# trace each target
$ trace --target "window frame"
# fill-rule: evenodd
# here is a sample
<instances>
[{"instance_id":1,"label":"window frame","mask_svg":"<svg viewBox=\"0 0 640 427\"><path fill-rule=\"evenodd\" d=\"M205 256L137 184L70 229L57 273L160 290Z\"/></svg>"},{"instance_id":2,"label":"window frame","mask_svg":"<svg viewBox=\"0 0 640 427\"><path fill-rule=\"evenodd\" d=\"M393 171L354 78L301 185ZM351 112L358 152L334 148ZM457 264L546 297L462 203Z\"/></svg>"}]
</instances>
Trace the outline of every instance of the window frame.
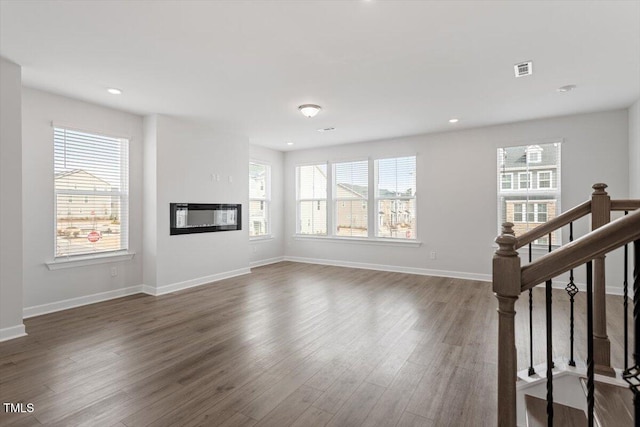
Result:
<instances>
[{"instance_id":1,"label":"window frame","mask_svg":"<svg viewBox=\"0 0 640 427\"><path fill-rule=\"evenodd\" d=\"M332 179L331 186L332 203L331 204L332 220L333 226L331 235L341 238L368 238L370 235L370 226L368 205L369 201L370 163L368 158L359 158L359 159L329 162L332 170L331 175ZM367 198L363 198L349 197L351 198L338 197L338 193L337 188L339 184L336 178L336 166L343 164L354 164L357 163L366 163ZM366 232L364 236L354 235L342 235L338 234L338 213L339 207L347 208L346 204L350 203L352 208L351 215L353 215L353 210L354 202L357 202L362 200L362 204L367 204L366 213ZM352 217L350 221L354 221Z\"/></svg>"},{"instance_id":2,"label":"window frame","mask_svg":"<svg viewBox=\"0 0 640 427\"><path fill-rule=\"evenodd\" d=\"M527 171L523 172L517 172L518 180L518 190L531 190L532 188L532 172L530 171ZM522 187L522 183L521 176L523 175L527 175L527 187Z\"/></svg>"},{"instance_id":3,"label":"window frame","mask_svg":"<svg viewBox=\"0 0 640 427\"><path fill-rule=\"evenodd\" d=\"M309 237L316 236L329 236L330 227L329 220L329 204L330 196L329 192L330 188L330 176L329 176L331 169L329 162L312 162L295 165L295 180L296 202L296 235ZM325 174L326 178L325 189L325 198L300 198L300 168L309 166L325 166ZM311 202L312 210L316 209L315 201L317 204L317 210L321 211L321 204L324 200L325 204L325 233L302 233L301 230L302 226L301 209L301 204L304 202Z\"/></svg>"},{"instance_id":4,"label":"window frame","mask_svg":"<svg viewBox=\"0 0 640 427\"><path fill-rule=\"evenodd\" d=\"M500 177L500 186L501 190L513 190L514 188L514 174L511 172L501 172ZM509 181L509 186L510 187L506 188L502 185L504 184L503 178L507 176L510 178Z\"/></svg>"},{"instance_id":5,"label":"window frame","mask_svg":"<svg viewBox=\"0 0 640 427\"><path fill-rule=\"evenodd\" d=\"M372 212L377 214L374 217L375 226L373 237L377 239L384 239L400 241L417 241L419 236L418 227L418 208L417 189L418 181L417 177L418 163L418 155L410 155L408 156L403 156L383 157L374 159L373 163L374 173L374 180L373 203ZM379 197L379 169L378 162L381 160L385 160L406 158L413 157L415 164L415 188L412 196L397 196L392 198L386 197ZM413 201L414 207L414 219L415 223L413 228L415 232L415 235L411 237L402 237L380 236L380 222L378 216L379 208L378 208L380 200L390 200Z\"/></svg>"},{"instance_id":6,"label":"window frame","mask_svg":"<svg viewBox=\"0 0 640 427\"><path fill-rule=\"evenodd\" d=\"M52 122L51 126L52 130L51 139L54 148L53 165L53 261L45 263L50 270L132 259L135 253L130 251L130 238L129 234L131 218L130 213L130 149L131 137L110 132L66 125ZM56 162L58 158L55 152L56 135L59 131L77 133L100 138L120 140L120 157L118 163L120 178L120 190L99 191L95 185L92 190L86 189L78 190L76 185L74 189L57 188L56 181ZM120 240L119 248L107 250L78 252L70 254L58 254L58 247L58 201L59 197L65 198L68 204L85 205L91 197L107 197L111 197L110 205L113 205L113 198L117 197L119 202ZM72 211L68 210L67 215L71 215ZM86 173L92 173L85 170Z\"/></svg>"},{"instance_id":7,"label":"window frame","mask_svg":"<svg viewBox=\"0 0 640 427\"><path fill-rule=\"evenodd\" d=\"M553 185L553 172L552 170L548 170L544 169L546 170L539 170L536 172L537 176L537 189L540 190L554 190L555 188ZM550 174L549 175L548 181L549 183L549 187L541 187L540 183L543 181L541 178L541 174L545 174L546 173Z\"/></svg>"},{"instance_id":8,"label":"window frame","mask_svg":"<svg viewBox=\"0 0 640 427\"><path fill-rule=\"evenodd\" d=\"M267 239L272 237L272 227L271 220L272 216L271 207L272 206L271 199L271 186L272 172L271 163L259 160L251 159L249 162L250 169L252 164L265 167L265 189L264 187L265 197L251 197L251 188L249 188L249 211L248 216L250 224L249 225L249 239L254 240ZM252 202L260 202L260 206L265 208L261 209L265 212L265 233L257 235L252 235L253 228L254 224L251 222ZM249 175L249 180L251 179Z\"/></svg>"},{"instance_id":9,"label":"window frame","mask_svg":"<svg viewBox=\"0 0 640 427\"><path fill-rule=\"evenodd\" d=\"M519 224L520 231L516 231L516 235L532 229L561 214L562 199L561 182L562 160L562 146L565 141L561 138L551 138L546 140L536 141L534 145L528 144L504 145L497 148L497 176L496 180L497 196L497 226L498 234L502 233L502 223L508 221ZM514 173L517 179L517 186L510 190L501 188L501 176L506 173ZM533 165L526 162L527 156L519 159L517 157L533 150L541 153L542 164L535 161ZM537 204L533 209L534 222L527 222L526 205L522 213L518 213L518 204ZM550 172L550 188L539 188L539 177L538 172ZM562 246L563 236L561 230L555 230L553 234L552 247ZM520 188L520 177L524 178L524 173L535 174L529 180L529 188ZM531 247L539 251L543 245L546 249L547 244L542 245L537 239ZM546 205L546 213L539 209L540 204ZM546 150L550 150L551 157L542 154ZM523 231L522 224L531 224ZM521 214L521 221L516 221ZM511 211L509 205L515 206ZM517 154L518 149L523 150ZM546 217L546 221L540 220Z\"/></svg>"},{"instance_id":10,"label":"window frame","mask_svg":"<svg viewBox=\"0 0 640 427\"><path fill-rule=\"evenodd\" d=\"M316 239L321 240L349 242L365 244L377 244L403 246L418 247L422 244L418 239L418 200L417 191L418 181L417 177L418 161L418 154L410 154L384 157L373 157L349 159L330 160L322 162L313 162L299 163L294 165L296 200L296 222L294 238L301 240L311 240ZM378 161L382 160L407 158L412 157L415 164L415 188L412 196L397 196L389 200L396 200L411 201L413 205L413 232L411 238L401 237L379 236L378 209L378 201L390 199L386 197L378 197ZM336 227L337 221L336 217L339 204L348 201L361 200L356 198L351 199L337 198L335 172L335 165L343 163L361 162L367 161L367 166L368 195L366 200L362 200L362 209L366 212L367 220L367 231L366 236L358 236L338 235ZM301 166L326 165L326 199L300 199L300 178L299 173ZM327 221L326 234L301 233L301 217L300 204L304 201L326 201Z\"/></svg>"}]
</instances>

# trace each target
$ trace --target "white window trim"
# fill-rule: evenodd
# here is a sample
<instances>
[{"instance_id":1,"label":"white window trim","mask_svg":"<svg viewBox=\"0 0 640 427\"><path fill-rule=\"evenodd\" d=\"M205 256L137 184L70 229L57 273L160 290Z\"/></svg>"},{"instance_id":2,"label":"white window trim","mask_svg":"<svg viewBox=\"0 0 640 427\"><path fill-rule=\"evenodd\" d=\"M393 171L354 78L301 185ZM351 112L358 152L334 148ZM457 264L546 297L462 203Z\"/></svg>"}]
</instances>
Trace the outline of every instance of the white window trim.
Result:
<instances>
[{"instance_id":1,"label":"white window trim","mask_svg":"<svg viewBox=\"0 0 640 427\"><path fill-rule=\"evenodd\" d=\"M368 158L357 158L359 159L347 160L342 160L328 163L332 169L331 176L333 181L330 186L333 199L330 209L332 213L332 222L336 228L337 227L338 213L338 203L350 202L363 200L363 199L355 197L349 198L341 198L337 197L337 192L336 188L338 184L333 177L335 177L335 171L336 165L346 163L367 162L367 185L368 197L364 201L367 205L367 237L364 239L371 237L368 204L371 191L369 186L371 173L370 168L370 163ZM328 228L327 236L332 236L337 238L356 239L363 239L363 236L338 236L337 231L332 228L330 233Z\"/></svg>"},{"instance_id":2,"label":"white window trim","mask_svg":"<svg viewBox=\"0 0 640 427\"><path fill-rule=\"evenodd\" d=\"M542 159L542 153L543 149L538 145L534 145L532 146L528 146L525 151L526 151L526 156L527 164L534 163L541 163ZM534 161L532 158L532 154L536 154L536 158Z\"/></svg>"},{"instance_id":3,"label":"white window trim","mask_svg":"<svg viewBox=\"0 0 640 427\"><path fill-rule=\"evenodd\" d=\"M53 260L45 263L49 270L55 270L101 264L132 260L135 255L135 252L124 250L122 251L105 252L94 255L75 255L63 257L57 257Z\"/></svg>"},{"instance_id":4,"label":"white window trim","mask_svg":"<svg viewBox=\"0 0 640 427\"><path fill-rule=\"evenodd\" d=\"M312 240L314 241L321 240L329 242L342 242L340 243L348 242L356 244L373 245L399 246L410 247L418 247L422 245L421 241L414 239L409 239L385 237L370 237L366 238L357 236L353 237L349 236L334 236L336 235L328 236L320 235L294 234L292 237L297 240Z\"/></svg>"},{"instance_id":5,"label":"white window trim","mask_svg":"<svg viewBox=\"0 0 640 427\"><path fill-rule=\"evenodd\" d=\"M296 221L294 238L303 240L307 239L311 240L315 239L341 241L352 241L364 244L368 243L375 244L419 247L422 243L418 239L418 211L417 192L412 196L399 196L391 198L377 197L377 177L378 171L376 165L376 160L392 159L406 157L415 157L416 165L416 175L418 167L418 153L376 158L368 157L368 181L367 214L368 220L367 237L357 236L336 236L334 227L338 201L360 200L356 198L350 199L334 198L334 164L361 161L365 160L361 158L355 160L343 159L334 161L297 163L294 167L295 174L296 206ZM379 227L377 219L377 208L379 200L414 200L415 220L414 237L409 239L396 237L378 237ZM327 164L327 199L298 199L299 185L298 167L305 166ZM300 202L309 201L313 202L326 201L327 217L327 234L300 234ZM418 177L416 176L416 185L418 185Z\"/></svg>"},{"instance_id":6,"label":"white window trim","mask_svg":"<svg viewBox=\"0 0 640 427\"><path fill-rule=\"evenodd\" d=\"M248 216L250 220L250 213L251 201L263 201L265 206L267 222L266 223L267 233L256 236L249 236L249 241L260 240L266 238L272 238L272 229L271 225L272 221L271 196L271 190L272 168L270 163L263 161L250 159L249 163L266 166L267 175L265 197L263 198L249 198L249 209ZM250 223L248 227L253 227Z\"/></svg>"},{"instance_id":7,"label":"white window trim","mask_svg":"<svg viewBox=\"0 0 640 427\"><path fill-rule=\"evenodd\" d=\"M514 188L514 174L511 172L501 172L500 179L500 184L499 182L500 190L502 191L509 190L513 190ZM507 176L508 174L511 178L510 183L510 187L508 188L503 188L502 183L503 183L502 180L503 176Z\"/></svg>"},{"instance_id":8,"label":"white window trim","mask_svg":"<svg viewBox=\"0 0 640 427\"><path fill-rule=\"evenodd\" d=\"M518 182L518 190L528 190L532 189L532 172L528 171L524 171L526 172L517 172ZM522 183L521 179L521 175L525 175L523 174L527 174L528 178L528 182L527 180L528 186L524 188L523 188L521 184Z\"/></svg>"},{"instance_id":9,"label":"white window trim","mask_svg":"<svg viewBox=\"0 0 640 427\"><path fill-rule=\"evenodd\" d=\"M546 170L538 170L537 173L537 189L543 191L551 190L555 190L555 188L553 185L553 171L548 169L544 169ZM550 186L542 188L540 185L541 179L540 180L540 175L544 173L549 173L549 182Z\"/></svg>"},{"instance_id":10,"label":"white window trim","mask_svg":"<svg viewBox=\"0 0 640 427\"><path fill-rule=\"evenodd\" d=\"M296 206L296 235L312 237L321 237L329 235L331 229L332 223L331 215L329 215L330 201L332 194L330 182L332 179L332 168L330 163L325 161L326 162L312 162L296 164L294 168L295 176ZM300 178L298 173L299 167L310 166L315 166L317 165L326 165L326 198L313 198L305 199L299 198L299 192ZM300 233L301 223L301 215L300 208L301 202L308 202L306 201L317 202L325 201L326 229L326 233L310 234L306 234Z\"/></svg>"},{"instance_id":11,"label":"white window trim","mask_svg":"<svg viewBox=\"0 0 640 427\"><path fill-rule=\"evenodd\" d=\"M53 242L53 248L54 260L46 263L49 270L118 261L132 259L135 253L130 251L129 232L131 219L130 212L130 150L132 138L126 134L98 129L85 128L58 122L51 121L52 141L55 141L55 130L60 129L102 136L126 141L126 170L122 170L121 180L126 184L121 191L108 191L97 193L96 191L67 189L58 191L55 187L55 177L54 181L54 202L53 209L54 213ZM57 226L58 222L57 216L58 208L57 204L58 194L66 194L70 196L74 194L83 195L104 195L119 196L121 200L121 207L126 205L127 217L126 224L121 224L121 242L124 238L126 242L123 248L112 251L103 251L96 253L85 253L61 256L57 256L58 244ZM56 264L65 265L65 267L54 268L50 267ZM127 203L122 203L123 199Z\"/></svg>"}]
</instances>

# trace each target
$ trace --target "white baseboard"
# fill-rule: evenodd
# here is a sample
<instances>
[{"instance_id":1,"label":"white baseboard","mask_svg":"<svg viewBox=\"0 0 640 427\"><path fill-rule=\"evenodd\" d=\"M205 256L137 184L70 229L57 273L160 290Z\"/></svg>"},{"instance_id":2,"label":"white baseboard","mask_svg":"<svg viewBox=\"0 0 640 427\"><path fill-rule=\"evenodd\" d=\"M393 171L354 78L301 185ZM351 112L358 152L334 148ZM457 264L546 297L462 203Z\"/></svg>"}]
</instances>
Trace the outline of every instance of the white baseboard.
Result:
<instances>
[{"instance_id":1,"label":"white baseboard","mask_svg":"<svg viewBox=\"0 0 640 427\"><path fill-rule=\"evenodd\" d=\"M375 270L380 271L395 272L422 275L442 277L462 279L491 282L492 276L488 274L471 273L454 271L440 270L418 268L377 264L322 259L298 257L285 256L283 260L288 261L315 264Z\"/></svg>"},{"instance_id":2,"label":"white baseboard","mask_svg":"<svg viewBox=\"0 0 640 427\"><path fill-rule=\"evenodd\" d=\"M285 261L285 256L280 256L282 257L278 257L267 259L250 262L250 268L254 268L267 265L278 263L284 261Z\"/></svg>"},{"instance_id":3,"label":"white baseboard","mask_svg":"<svg viewBox=\"0 0 640 427\"><path fill-rule=\"evenodd\" d=\"M14 326L0 329L0 342L6 341L17 338L27 335L24 324Z\"/></svg>"},{"instance_id":4,"label":"white baseboard","mask_svg":"<svg viewBox=\"0 0 640 427\"><path fill-rule=\"evenodd\" d=\"M202 277L163 286L155 288L147 285L142 285L141 292L156 296L157 296L207 284L218 281L251 273L250 268L243 268L239 269Z\"/></svg>"},{"instance_id":5,"label":"white baseboard","mask_svg":"<svg viewBox=\"0 0 640 427\"><path fill-rule=\"evenodd\" d=\"M250 273L250 268L244 268L236 270L189 280L157 288L144 284L75 298L29 307L23 308L23 318L28 318L86 305L123 297L140 293L143 293L154 296L162 295L180 290L202 285L221 280L241 275ZM0 330L0 336L2 336L4 330Z\"/></svg>"},{"instance_id":6,"label":"white baseboard","mask_svg":"<svg viewBox=\"0 0 640 427\"><path fill-rule=\"evenodd\" d=\"M140 293L142 292L142 285L138 285L125 288L79 297L63 300L36 306L27 307L23 309L23 318L28 318L41 315L68 309L113 299Z\"/></svg>"}]
</instances>

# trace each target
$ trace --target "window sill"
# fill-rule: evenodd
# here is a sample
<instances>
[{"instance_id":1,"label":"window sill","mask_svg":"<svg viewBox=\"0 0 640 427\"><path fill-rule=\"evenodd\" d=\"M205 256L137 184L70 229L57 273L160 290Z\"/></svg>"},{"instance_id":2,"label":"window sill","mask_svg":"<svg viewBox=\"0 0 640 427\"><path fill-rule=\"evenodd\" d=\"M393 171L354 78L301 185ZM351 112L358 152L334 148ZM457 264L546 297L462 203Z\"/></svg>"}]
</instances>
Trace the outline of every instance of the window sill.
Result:
<instances>
[{"instance_id":1,"label":"window sill","mask_svg":"<svg viewBox=\"0 0 640 427\"><path fill-rule=\"evenodd\" d=\"M417 240L405 240L389 238L369 238L347 237L325 236L318 236L296 234L292 236L296 240L323 241L347 243L357 244L372 245L394 246L409 247L418 247L422 245L422 242Z\"/></svg>"},{"instance_id":2,"label":"window sill","mask_svg":"<svg viewBox=\"0 0 640 427\"><path fill-rule=\"evenodd\" d=\"M274 239L273 235L263 235L265 236L260 236L250 237L249 239L250 243L254 243L269 241L274 240Z\"/></svg>"},{"instance_id":3,"label":"window sill","mask_svg":"<svg viewBox=\"0 0 640 427\"><path fill-rule=\"evenodd\" d=\"M131 260L135 256L135 252L125 252L120 251L111 253L95 255L81 255L65 257L59 257L50 262L45 263L49 270L55 270L78 267L100 264L116 262Z\"/></svg>"}]
</instances>

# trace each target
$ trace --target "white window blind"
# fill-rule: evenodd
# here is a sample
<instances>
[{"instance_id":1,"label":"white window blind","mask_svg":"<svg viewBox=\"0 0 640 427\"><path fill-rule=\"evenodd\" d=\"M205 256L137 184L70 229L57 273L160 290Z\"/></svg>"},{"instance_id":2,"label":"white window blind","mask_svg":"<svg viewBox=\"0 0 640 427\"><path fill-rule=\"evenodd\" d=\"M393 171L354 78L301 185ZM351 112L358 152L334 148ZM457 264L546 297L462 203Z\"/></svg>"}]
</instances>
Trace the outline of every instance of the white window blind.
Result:
<instances>
[{"instance_id":1,"label":"white window blind","mask_svg":"<svg viewBox=\"0 0 640 427\"><path fill-rule=\"evenodd\" d=\"M376 187L377 223L376 236L406 239L416 239L416 156L395 158L375 160L376 180Z\"/></svg>"},{"instance_id":2,"label":"white window blind","mask_svg":"<svg viewBox=\"0 0 640 427\"><path fill-rule=\"evenodd\" d=\"M296 166L297 196L297 231L299 234L322 235L327 235L327 164L320 164Z\"/></svg>"},{"instance_id":3,"label":"white window blind","mask_svg":"<svg viewBox=\"0 0 640 427\"><path fill-rule=\"evenodd\" d=\"M514 222L514 233L518 236L556 217L560 212L561 193L559 180L561 175L561 142L544 144L498 148L498 229L500 233L502 222ZM504 185L504 176L510 174L518 177L518 185L512 187ZM560 245L561 233L557 231L552 234L552 245ZM534 244L548 244L548 236L536 240Z\"/></svg>"},{"instance_id":4,"label":"white window blind","mask_svg":"<svg viewBox=\"0 0 640 427\"><path fill-rule=\"evenodd\" d=\"M250 224L249 229L250 237L256 237L265 236L270 234L270 191L271 169L269 165L254 162L250 162L249 167L249 196L250 200L249 215Z\"/></svg>"},{"instance_id":5,"label":"white window blind","mask_svg":"<svg viewBox=\"0 0 640 427\"><path fill-rule=\"evenodd\" d=\"M128 140L73 130L54 127L54 176L56 240L55 257L95 254L128 249Z\"/></svg>"},{"instance_id":6,"label":"white window blind","mask_svg":"<svg viewBox=\"0 0 640 427\"><path fill-rule=\"evenodd\" d=\"M341 236L351 236L368 237L368 173L369 161L346 162L333 164L334 170L333 175L335 184L333 188L334 204L334 208L336 235Z\"/></svg>"}]
</instances>

